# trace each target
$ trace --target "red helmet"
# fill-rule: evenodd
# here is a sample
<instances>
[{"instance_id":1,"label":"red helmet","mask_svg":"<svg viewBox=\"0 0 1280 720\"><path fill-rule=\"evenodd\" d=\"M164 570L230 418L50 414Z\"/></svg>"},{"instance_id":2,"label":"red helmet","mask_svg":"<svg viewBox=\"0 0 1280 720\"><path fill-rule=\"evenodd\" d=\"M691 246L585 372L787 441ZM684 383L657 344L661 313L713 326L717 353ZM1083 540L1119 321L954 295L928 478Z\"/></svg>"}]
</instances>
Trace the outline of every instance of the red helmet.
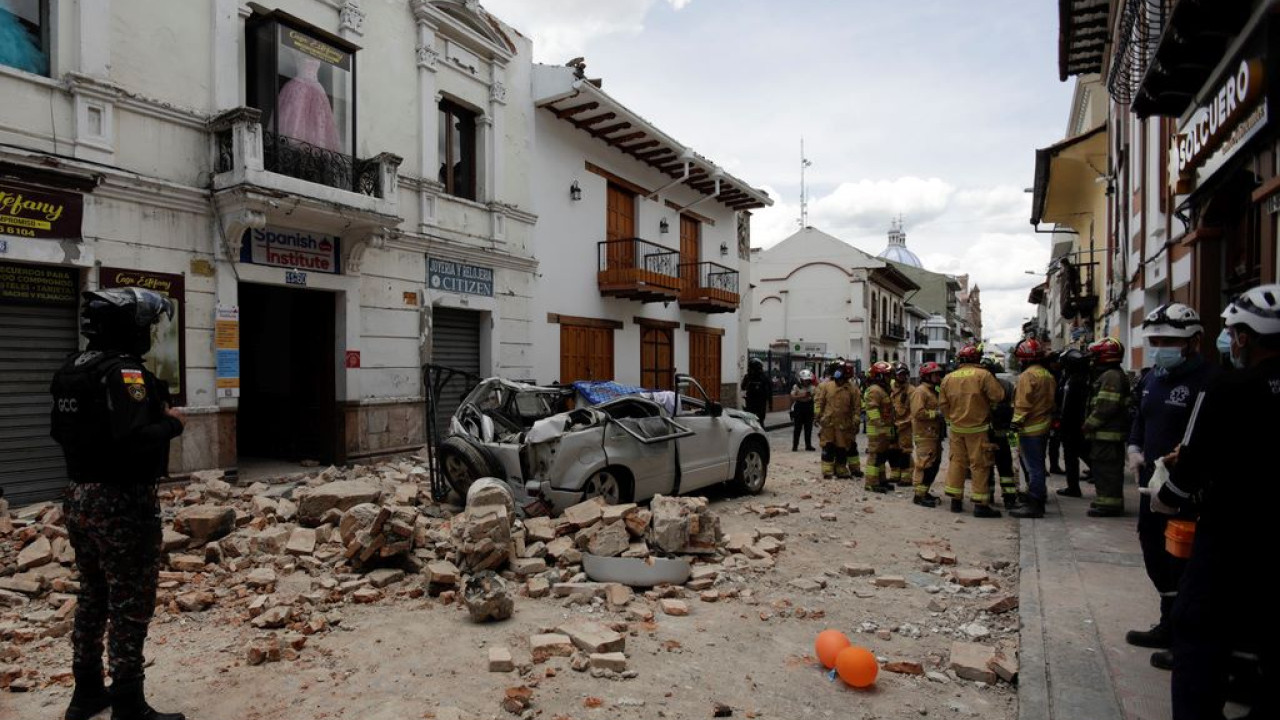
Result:
<instances>
[{"instance_id":1,"label":"red helmet","mask_svg":"<svg viewBox=\"0 0 1280 720\"><path fill-rule=\"evenodd\" d=\"M956 357L957 363L970 363L975 364L981 362L982 356L981 350L976 345L966 345L957 353Z\"/></svg>"},{"instance_id":2,"label":"red helmet","mask_svg":"<svg viewBox=\"0 0 1280 720\"><path fill-rule=\"evenodd\" d=\"M942 367L938 363L930 361L923 364L919 369L919 377L922 379L929 375L936 374L941 374L944 372Z\"/></svg>"},{"instance_id":3,"label":"red helmet","mask_svg":"<svg viewBox=\"0 0 1280 720\"><path fill-rule=\"evenodd\" d=\"M868 371L868 379L872 381L884 380L888 380L892 374L893 370L891 365L887 362L883 361L879 361L872 364Z\"/></svg>"},{"instance_id":4,"label":"red helmet","mask_svg":"<svg viewBox=\"0 0 1280 720\"><path fill-rule=\"evenodd\" d=\"M1022 341L1016 346L1014 353L1016 358L1024 363L1031 362L1040 362L1044 360L1047 354L1047 348L1038 340L1029 338Z\"/></svg>"},{"instance_id":5,"label":"red helmet","mask_svg":"<svg viewBox=\"0 0 1280 720\"><path fill-rule=\"evenodd\" d=\"M1094 362L1098 364L1122 363L1124 353L1124 346L1116 338L1107 337L1088 345L1088 352Z\"/></svg>"}]
</instances>

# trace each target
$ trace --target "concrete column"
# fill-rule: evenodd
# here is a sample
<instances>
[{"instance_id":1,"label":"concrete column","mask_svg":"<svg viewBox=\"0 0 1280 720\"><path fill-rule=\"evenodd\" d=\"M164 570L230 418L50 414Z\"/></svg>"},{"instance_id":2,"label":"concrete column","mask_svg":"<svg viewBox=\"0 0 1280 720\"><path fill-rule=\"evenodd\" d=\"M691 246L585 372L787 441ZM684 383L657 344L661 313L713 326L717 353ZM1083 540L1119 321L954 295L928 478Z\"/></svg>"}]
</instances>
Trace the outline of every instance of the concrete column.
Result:
<instances>
[{"instance_id":1,"label":"concrete column","mask_svg":"<svg viewBox=\"0 0 1280 720\"><path fill-rule=\"evenodd\" d=\"M240 7L238 0L215 0L212 4L214 41L212 47L211 69L212 73L212 92L211 103L215 111L225 110L243 105L244 32L245 20L251 12L247 7Z\"/></svg>"},{"instance_id":2,"label":"concrete column","mask_svg":"<svg viewBox=\"0 0 1280 720\"><path fill-rule=\"evenodd\" d=\"M111 59L110 46L112 34L105 29L111 27L112 7L111 0L82 1L74 5L79 53L78 71L83 74L98 77L105 77L109 76Z\"/></svg>"}]
</instances>

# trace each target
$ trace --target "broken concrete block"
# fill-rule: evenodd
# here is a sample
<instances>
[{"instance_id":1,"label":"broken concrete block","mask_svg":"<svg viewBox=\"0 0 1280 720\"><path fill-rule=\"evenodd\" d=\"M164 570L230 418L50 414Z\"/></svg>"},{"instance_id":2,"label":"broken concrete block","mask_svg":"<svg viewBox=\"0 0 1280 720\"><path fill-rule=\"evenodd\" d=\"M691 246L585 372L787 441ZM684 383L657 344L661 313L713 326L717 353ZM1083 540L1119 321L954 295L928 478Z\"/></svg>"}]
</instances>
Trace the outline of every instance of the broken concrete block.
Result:
<instances>
[{"instance_id":1,"label":"broken concrete block","mask_svg":"<svg viewBox=\"0 0 1280 720\"><path fill-rule=\"evenodd\" d=\"M427 564L425 573L429 584L436 585L450 586L458 584L460 575L460 570L453 563L446 560L437 560Z\"/></svg>"},{"instance_id":2,"label":"broken concrete block","mask_svg":"<svg viewBox=\"0 0 1280 720\"><path fill-rule=\"evenodd\" d=\"M625 650L625 637L600 623L583 620L576 620L560 625L557 629L560 633L567 635L576 646L587 653L598 653L621 652Z\"/></svg>"},{"instance_id":3,"label":"broken concrete block","mask_svg":"<svg viewBox=\"0 0 1280 720\"><path fill-rule=\"evenodd\" d=\"M282 526L271 526L250 537L250 547L252 551L273 555L278 555L285 551L291 536L290 530Z\"/></svg>"},{"instance_id":4,"label":"broken concrete block","mask_svg":"<svg viewBox=\"0 0 1280 720\"><path fill-rule=\"evenodd\" d=\"M873 579L872 583L878 587L889 588L907 588L907 583L904 577L900 576L880 576Z\"/></svg>"},{"instance_id":5,"label":"broken concrete block","mask_svg":"<svg viewBox=\"0 0 1280 720\"><path fill-rule=\"evenodd\" d=\"M306 489L297 493L298 507L297 511L299 522L308 526L320 525L325 512L332 509L343 511L364 503L377 503L381 494L379 488L372 484L359 481L337 481Z\"/></svg>"},{"instance_id":6,"label":"broken concrete block","mask_svg":"<svg viewBox=\"0 0 1280 720\"><path fill-rule=\"evenodd\" d=\"M405 575L405 571L395 568L381 568L370 571L365 576L373 587L378 588L383 588L391 584L404 579Z\"/></svg>"},{"instance_id":7,"label":"broken concrete block","mask_svg":"<svg viewBox=\"0 0 1280 720\"><path fill-rule=\"evenodd\" d=\"M885 664L883 668L887 671L903 674L918 675L924 675L925 672L923 666L920 662L912 661L893 661Z\"/></svg>"},{"instance_id":8,"label":"broken concrete block","mask_svg":"<svg viewBox=\"0 0 1280 720\"><path fill-rule=\"evenodd\" d=\"M458 552L459 567L468 572L497 569L506 563L511 551L511 517L503 506L483 506L466 510L453 518L451 526L454 547Z\"/></svg>"},{"instance_id":9,"label":"broken concrete block","mask_svg":"<svg viewBox=\"0 0 1280 720\"><path fill-rule=\"evenodd\" d=\"M343 512L337 526L340 537L344 545L350 544L360 532L369 530L382 509L371 503L362 503L349 508Z\"/></svg>"},{"instance_id":10,"label":"broken concrete block","mask_svg":"<svg viewBox=\"0 0 1280 720\"><path fill-rule=\"evenodd\" d=\"M627 504L611 505L605 506L601 511L601 521L607 524L621 521L628 514L639 509L635 503L625 503Z\"/></svg>"},{"instance_id":11,"label":"broken concrete block","mask_svg":"<svg viewBox=\"0 0 1280 720\"><path fill-rule=\"evenodd\" d=\"M540 577L533 577L528 580L526 584L526 593L529 598L539 598L544 597L550 593L550 583L546 578Z\"/></svg>"},{"instance_id":12,"label":"broken concrete block","mask_svg":"<svg viewBox=\"0 0 1280 720\"><path fill-rule=\"evenodd\" d=\"M176 570L186 572L202 572L205 568L206 563L204 557L200 556L184 554L170 555L169 562L169 566Z\"/></svg>"},{"instance_id":13,"label":"broken concrete block","mask_svg":"<svg viewBox=\"0 0 1280 720\"><path fill-rule=\"evenodd\" d=\"M538 542L549 543L556 539L556 534L555 527L551 519L546 517L533 517L523 521L527 539L533 542Z\"/></svg>"},{"instance_id":14,"label":"broken concrete block","mask_svg":"<svg viewBox=\"0 0 1280 720\"><path fill-rule=\"evenodd\" d=\"M984 608L985 611L992 614L1000 614L1015 609L1019 607L1019 598L1016 596L1001 596L986 604Z\"/></svg>"},{"instance_id":15,"label":"broken concrete block","mask_svg":"<svg viewBox=\"0 0 1280 720\"><path fill-rule=\"evenodd\" d=\"M164 552L170 552L181 549L186 547L190 541L190 537L165 527L162 534L162 548Z\"/></svg>"},{"instance_id":16,"label":"broken concrete block","mask_svg":"<svg viewBox=\"0 0 1280 720\"><path fill-rule=\"evenodd\" d=\"M600 521L605 502L602 498L596 497L569 507L562 513L561 517L579 528L583 528Z\"/></svg>"},{"instance_id":17,"label":"broken concrete block","mask_svg":"<svg viewBox=\"0 0 1280 720\"><path fill-rule=\"evenodd\" d=\"M283 627L290 619L292 612L288 606L276 606L267 610L250 621L252 625L259 628L270 629Z\"/></svg>"},{"instance_id":18,"label":"broken concrete block","mask_svg":"<svg viewBox=\"0 0 1280 720\"><path fill-rule=\"evenodd\" d=\"M706 498L686 497L671 497L656 495L652 500L650 506L653 517L648 537L650 545L668 553L697 554L715 553L722 538L719 517L709 509Z\"/></svg>"},{"instance_id":19,"label":"broken concrete block","mask_svg":"<svg viewBox=\"0 0 1280 720\"><path fill-rule=\"evenodd\" d=\"M313 553L316 545L316 530L304 527L299 527L294 529L290 535L285 548L285 552L292 555L309 555Z\"/></svg>"},{"instance_id":20,"label":"broken concrete block","mask_svg":"<svg viewBox=\"0 0 1280 720\"><path fill-rule=\"evenodd\" d=\"M980 585L988 579L988 574L983 570L975 568L961 568L953 571L952 576L953 581L962 586L969 587Z\"/></svg>"},{"instance_id":21,"label":"broken concrete block","mask_svg":"<svg viewBox=\"0 0 1280 720\"><path fill-rule=\"evenodd\" d=\"M634 510L624 514L622 519L629 535L634 538L640 538L645 536L650 526L652 519L652 511L645 509L638 508Z\"/></svg>"},{"instance_id":22,"label":"broken concrete block","mask_svg":"<svg viewBox=\"0 0 1280 720\"><path fill-rule=\"evenodd\" d=\"M949 667L960 677L964 679L992 684L996 681L997 675L989 666L996 656L995 649L985 645L967 642L954 642L951 647Z\"/></svg>"},{"instance_id":23,"label":"broken concrete block","mask_svg":"<svg viewBox=\"0 0 1280 720\"><path fill-rule=\"evenodd\" d=\"M236 517L235 509L231 507L210 505L196 505L180 509L175 517L173 526L176 531L190 536L193 542L198 544L218 539L228 534L234 529Z\"/></svg>"},{"instance_id":24,"label":"broken concrete block","mask_svg":"<svg viewBox=\"0 0 1280 720\"><path fill-rule=\"evenodd\" d=\"M788 582L789 586L796 588L802 591L811 592L821 590L823 586L817 582L813 580L805 578L798 578Z\"/></svg>"},{"instance_id":25,"label":"broken concrete block","mask_svg":"<svg viewBox=\"0 0 1280 720\"><path fill-rule=\"evenodd\" d=\"M714 603L719 601L721 597L720 592L713 590L708 590L700 593L699 597L702 602Z\"/></svg>"},{"instance_id":26,"label":"broken concrete block","mask_svg":"<svg viewBox=\"0 0 1280 720\"><path fill-rule=\"evenodd\" d=\"M466 606L473 622L500 621L511 617L514 607L514 598L510 587L504 579L492 571L483 571L466 579L462 593L463 602Z\"/></svg>"},{"instance_id":27,"label":"broken concrete block","mask_svg":"<svg viewBox=\"0 0 1280 720\"><path fill-rule=\"evenodd\" d=\"M381 599L383 595L379 590L367 587L357 590L350 595L354 603L361 604L369 604Z\"/></svg>"},{"instance_id":28,"label":"broken concrete block","mask_svg":"<svg viewBox=\"0 0 1280 720\"><path fill-rule=\"evenodd\" d=\"M512 654L507 648L489 648L488 656L489 662L488 666L490 672L509 672L514 671L515 666Z\"/></svg>"},{"instance_id":29,"label":"broken concrete block","mask_svg":"<svg viewBox=\"0 0 1280 720\"><path fill-rule=\"evenodd\" d=\"M0 590L7 590L29 596L33 596L39 594L43 586L42 580L29 576L24 577L16 576L0 577Z\"/></svg>"},{"instance_id":30,"label":"broken concrete block","mask_svg":"<svg viewBox=\"0 0 1280 720\"><path fill-rule=\"evenodd\" d=\"M213 594L207 591L194 591L180 594L175 597L175 601L180 609L186 612L196 612L205 610L214 604L214 598Z\"/></svg>"},{"instance_id":31,"label":"broken concrete block","mask_svg":"<svg viewBox=\"0 0 1280 720\"><path fill-rule=\"evenodd\" d=\"M852 577L873 576L876 571L872 566L864 564L846 564L842 566L841 571L844 575Z\"/></svg>"},{"instance_id":32,"label":"broken concrete block","mask_svg":"<svg viewBox=\"0 0 1280 720\"><path fill-rule=\"evenodd\" d=\"M593 669L601 669L619 673L624 672L627 668L627 657L621 652L608 652L606 653L591 653L589 656L589 666Z\"/></svg>"},{"instance_id":33,"label":"broken concrete block","mask_svg":"<svg viewBox=\"0 0 1280 720\"><path fill-rule=\"evenodd\" d=\"M21 571L47 564L53 561L54 557L51 544L48 538L41 535L19 552L17 559L17 569Z\"/></svg>"},{"instance_id":34,"label":"broken concrete block","mask_svg":"<svg viewBox=\"0 0 1280 720\"><path fill-rule=\"evenodd\" d=\"M612 557L620 555L629 549L630 538L622 523L616 522L609 524L597 525L584 532L592 532L585 545L585 551L594 555L606 557Z\"/></svg>"},{"instance_id":35,"label":"broken concrete block","mask_svg":"<svg viewBox=\"0 0 1280 720\"><path fill-rule=\"evenodd\" d=\"M774 554L785 548L785 544L776 538L771 536L764 536L757 540L754 544L756 548L770 554Z\"/></svg>"},{"instance_id":36,"label":"broken concrete block","mask_svg":"<svg viewBox=\"0 0 1280 720\"><path fill-rule=\"evenodd\" d=\"M608 605L613 609L617 609L626 606L634 597L634 593L631 588L620 583L610 583L606 586L605 593L605 598Z\"/></svg>"},{"instance_id":37,"label":"broken concrete block","mask_svg":"<svg viewBox=\"0 0 1280 720\"><path fill-rule=\"evenodd\" d=\"M546 546L546 555L554 559L559 559L563 557L570 551L574 549L574 542L572 538L568 537L560 537L548 542Z\"/></svg>"},{"instance_id":38,"label":"broken concrete block","mask_svg":"<svg viewBox=\"0 0 1280 720\"><path fill-rule=\"evenodd\" d=\"M249 665L260 665L267 662L279 662L282 657L282 648L277 638L273 636L251 640L246 649L246 660Z\"/></svg>"},{"instance_id":39,"label":"broken concrete block","mask_svg":"<svg viewBox=\"0 0 1280 720\"><path fill-rule=\"evenodd\" d=\"M517 558L510 561L509 567L518 577L525 577L546 571L547 567L546 562L541 558Z\"/></svg>"},{"instance_id":40,"label":"broken concrete block","mask_svg":"<svg viewBox=\"0 0 1280 720\"><path fill-rule=\"evenodd\" d=\"M532 659L536 663L541 663L552 657L571 657L574 652L574 645L568 636L558 633L534 634L530 639Z\"/></svg>"},{"instance_id":41,"label":"broken concrete block","mask_svg":"<svg viewBox=\"0 0 1280 720\"><path fill-rule=\"evenodd\" d=\"M683 601L675 599L663 599L659 601L659 607L664 614L672 616L687 616L689 612L688 604Z\"/></svg>"},{"instance_id":42,"label":"broken concrete block","mask_svg":"<svg viewBox=\"0 0 1280 720\"><path fill-rule=\"evenodd\" d=\"M262 517L272 517L276 516L278 509L276 501L268 496L258 495L253 497L250 504L253 514Z\"/></svg>"},{"instance_id":43,"label":"broken concrete block","mask_svg":"<svg viewBox=\"0 0 1280 720\"><path fill-rule=\"evenodd\" d=\"M998 651L993 660L989 662L988 667L995 672L999 678L1011 684L1016 682L1018 674L1019 666L1016 656Z\"/></svg>"},{"instance_id":44,"label":"broken concrete block","mask_svg":"<svg viewBox=\"0 0 1280 720\"><path fill-rule=\"evenodd\" d=\"M246 583L250 588L261 589L269 589L273 587L277 581L277 577L273 568L269 567L259 567L251 571L246 578Z\"/></svg>"}]
</instances>

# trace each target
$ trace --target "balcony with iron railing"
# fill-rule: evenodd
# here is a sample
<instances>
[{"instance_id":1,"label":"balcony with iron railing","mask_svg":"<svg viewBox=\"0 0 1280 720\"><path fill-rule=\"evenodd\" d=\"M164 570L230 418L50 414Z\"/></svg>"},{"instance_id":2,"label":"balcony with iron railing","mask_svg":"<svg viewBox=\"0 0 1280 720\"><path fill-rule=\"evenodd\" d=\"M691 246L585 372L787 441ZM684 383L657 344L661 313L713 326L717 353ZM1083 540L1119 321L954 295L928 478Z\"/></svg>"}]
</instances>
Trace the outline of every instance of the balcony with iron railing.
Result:
<instances>
[{"instance_id":1,"label":"balcony with iron railing","mask_svg":"<svg viewBox=\"0 0 1280 720\"><path fill-rule=\"evenodd\" d=\"M680 258L679 251L638 238L629 238L598 242L598 265L597 280L601 295L648 302L664 302L678 299L681 294Z\"/></svg>"},{"instance_id":2,"label":"balcony with iron railing","mask_svg":"<svg viewBox=\"0 0 1280 720\"><path fill-rule=\"evenodd\" d=\"M737 310L739 303L739 271L711 262L679 263L682 288L679 297L680 308L709 313L732 312Z\"/></svg>"},{"instance_id":3,"label":"balcony with iron railing","mask_svg":"<svg viewBox=\"0 0 1280 720\"><path fill-rule=\"evenodd\" d=\"M898 341L905 341L909 338L906 328L902 324L894 323L882 323L881 328L881 336L883 340Z\"/></svg>"}]
</instances>

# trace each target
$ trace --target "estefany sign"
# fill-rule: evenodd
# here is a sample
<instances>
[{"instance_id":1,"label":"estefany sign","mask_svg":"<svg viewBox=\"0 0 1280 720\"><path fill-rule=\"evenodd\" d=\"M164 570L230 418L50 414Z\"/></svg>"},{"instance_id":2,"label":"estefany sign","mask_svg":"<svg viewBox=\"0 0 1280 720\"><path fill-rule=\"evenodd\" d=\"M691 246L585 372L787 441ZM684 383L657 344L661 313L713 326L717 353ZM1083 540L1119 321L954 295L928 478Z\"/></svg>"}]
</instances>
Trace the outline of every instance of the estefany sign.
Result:
<instances>
[{"instance_id":1,"label":"estefany sign","mask_svg":"<svg viewBox=\"0 0 1280 720\"><path fill-rule=\"evenodd\" d=\"M469 265L452 261L433 258L428 258L428 284L434 290L490 297L493 297L493 268Z\"/></svg>"},{"instance_id":2,"label":"estefany sign","mask_svg":"<svg viewBox=\"0 0 1280 720\"><path fill-rule=\"evenodd\" d=\"M279 267L295 270L336 274L340 273L340 238L306 231L274 227L246 230L242 243L241 262Z\"/></svg>"},{"instance_id":3,"label":"estefany sign","mask_svg":"<svg viewBox=\"0 0 1280 720\"><path fill-rule=\"evenodd\" d=\"M0 186L0 235L5 235L30 238L77 239L81 237L83 198L78 194L46 190L15 183L3 182Z\"/></svg>"},{"instance_id":4,"label":"estefany sign","mask_svg":"<svg viewBox=\"0 0 1280 720\"><path fill-rule=\"evenodd\" d=\"M1197 172L1214 152L1225 146L1232 153L1244 143L1241 134L1256 131L1265 119L1265 107L1260 118L1257 111L1264 89L1264 72L1261 60L1242 60L1233 73L1223 80L1215 92L1179 129L1173 140L1171 160L1174 165L1173 178L1179 192L1190 191L1189 185L1195 181ZM1252 122L1242 123L1247 118ZM1226 158L1215 158L1220 161Z\"/></svg>"}]
</instances>

